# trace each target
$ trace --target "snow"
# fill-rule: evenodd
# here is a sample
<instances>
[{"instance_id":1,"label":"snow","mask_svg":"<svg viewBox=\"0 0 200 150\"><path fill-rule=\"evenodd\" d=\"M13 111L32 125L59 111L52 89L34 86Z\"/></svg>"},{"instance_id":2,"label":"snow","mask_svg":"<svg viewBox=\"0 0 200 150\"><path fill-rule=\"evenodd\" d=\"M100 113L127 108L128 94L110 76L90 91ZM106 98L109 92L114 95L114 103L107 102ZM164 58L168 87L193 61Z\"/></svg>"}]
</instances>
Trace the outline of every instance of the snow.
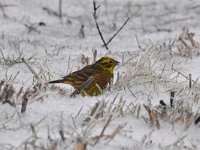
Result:
<instances>
[{"instance_id":1,"label":"snow","mask_svg":"<svg viewBox=\"0 0 200 150\"><path fill-rule=\"evenodd\" d=\"M1 0L0 4L5 9L0 9L0 81L6 81L0 89L0 101L4 102L3 91L7 84L14 87L14 94L9 101L16 103L14 107L7 103L0 105L0 149L73 149L77 143L78 137L87 145L87 149L125 150L138 149L144 150L157 149L200 149L199 143L200 139L199 124L193 124L199 114L200 103L199 80L200 68L199 51L200 31L199 10L200 2L196 0L148 0L137 1L133 0L113 0L95 1L100 6L97 11L97 20L106 41L117 31L129 16L130 20L108 46L109 52L103 46L102 42L94 23L93 16L93 4L91 0L62 1L62 20L53 13L58 13L58 0ZM37 80L22 60L22 56L27 60L43 82L59 78L85 66L81 60L82 55L89 58L89 64L93 63L93 50L97 50L97 59L107 55L121 62L115 69L114 76L114 81L111 89L96 97L82 97L78 94L75 98L70 96L74 89L69 85L61 84L51 85L47 87L39 88ZM26 111L21 113L23 94L28 90L32 91L34 87L39 89L37 95L29 95ZM189 34L195 33L193 38L196 45L192 45L184 29L188 29ZM170 107L170 91L175 91L174 107ZM81 39L80 30L83 24L85 37ZM189 88L189 75L190 73L193 87ZM65 140L63 141L59 133L61 129L64 134ZM165 109L160 104L161 99L167 104ZM148 107L154 119L149 118ZM44 22L46 26L39 26L39 22ZM17 94L23 86L22 92L18 97ZM186 42L187 46L179 40L181 38ZM95 114L91 113L98 104ZM100 134L105 127L104 134ZM99 141L95 143L100 135Z\"/></svg>"}]
</instances>

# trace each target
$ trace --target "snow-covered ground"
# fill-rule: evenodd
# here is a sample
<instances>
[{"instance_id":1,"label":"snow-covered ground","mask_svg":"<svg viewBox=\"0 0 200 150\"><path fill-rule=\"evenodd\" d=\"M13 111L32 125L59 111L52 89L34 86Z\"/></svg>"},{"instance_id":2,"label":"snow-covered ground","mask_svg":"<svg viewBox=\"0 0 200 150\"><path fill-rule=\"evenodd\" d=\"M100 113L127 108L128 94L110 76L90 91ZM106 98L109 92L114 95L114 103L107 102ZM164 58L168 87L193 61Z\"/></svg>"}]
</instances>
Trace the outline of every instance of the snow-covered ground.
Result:
<instances>
[{"instance_id":1,"label":"snow-covered ground","mask_svg":"<svg viewBox=\"0 0 200 150\"><path fill-rule=\"evenodd\" d=\"M98 33L93 17L93 0L75 0L62 1L62 18L59 17L59 0L0 0L0 100L2 104L0 108L0 149L67 149L82 150L81 146L85 145L87 149L126 150L139 149L137 150L164 149L200 149L200 125L194 123L199 116L200 96L199 78L200 72L199 66L200 62L199 58L200 50L199 44L200 38L200 1L194 0L97 0L96 4L101 6L97 9L97 20L106 42L121 26L129 16L129 21L119 33L108 45L109 51L102 47L102 41ZM82 57L88 57L89 63L93 63L94 53L97 49L97 60L105 55L110 56L121 62L116 68L114 82L110 90L97 97L82 97L78 95L74 98L70 96L74 89L68 85L59 84L39 86L40 83L44 83L50 80L57 79L84 66ZM25 58L38 75L39 81L27 66L20 58ZM28 102L25 112L21 113L22 103L27 98ZM172 107L170 105L170 97L171 93L175 93L173 100ZM165 102L166 106L160 104L161 99Z\"/></svg>"}]
</instances>

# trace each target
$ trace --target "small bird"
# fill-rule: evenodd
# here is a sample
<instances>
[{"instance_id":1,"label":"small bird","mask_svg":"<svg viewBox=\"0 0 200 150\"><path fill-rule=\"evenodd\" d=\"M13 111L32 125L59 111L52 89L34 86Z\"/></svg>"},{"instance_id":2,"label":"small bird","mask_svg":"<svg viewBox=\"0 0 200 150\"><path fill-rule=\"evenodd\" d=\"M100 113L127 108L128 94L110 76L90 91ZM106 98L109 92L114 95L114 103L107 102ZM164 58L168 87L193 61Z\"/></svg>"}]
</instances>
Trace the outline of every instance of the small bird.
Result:
<instances>
[{"instance_id":1,"label":"small bird","mask_svg":"<svg viewBox=\"0 0 200 150\"><path fill-rule=\"evenodd\" d=\"M77 91L78 89L78 95L79 93L83 96L87 95L94 96L100 95L102 92L102 90L106 89L112 80L113 76L113 71L115 67L115 66L119 64L119 62L110 57L102 57L102 58L95 62L94 64L86 66L80 70L74 72L62 78L62 79L51 81L48 83L60 83L69 84L75 88Z\"/></svg>"}]
</instances>

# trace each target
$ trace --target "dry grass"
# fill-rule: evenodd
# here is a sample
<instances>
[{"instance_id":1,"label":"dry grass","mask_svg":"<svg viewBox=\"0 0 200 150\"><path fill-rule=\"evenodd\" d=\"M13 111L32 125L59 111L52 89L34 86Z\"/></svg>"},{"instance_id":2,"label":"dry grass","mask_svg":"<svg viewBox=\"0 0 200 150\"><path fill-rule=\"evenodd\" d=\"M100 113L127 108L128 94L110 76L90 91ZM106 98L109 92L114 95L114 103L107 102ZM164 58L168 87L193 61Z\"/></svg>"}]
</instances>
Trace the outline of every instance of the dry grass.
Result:
<instances>
[{"instance_id":1,"label":"dry grass","mask_svg":"<svg viewBox=\"0 0 200 150\"><path fill-rule=\"evenodd\" d=\"M198 45L194 38L194 34L186 30L181 34L179 40L174 40L168 44L146 44L146 46L141 45L139 39L138 41L140 52L136 54L128 53L128 55L115 55L122 59L122 63L119 67L119 74L116 82L111 88L107 95L117 93L116 96L109 100L105 98L101 99L93 106L89 108L87 113L82 113L82 107L73 119L71 123L66 122L64 118L60 117L61 122L54 125L58 129L57 133L48 128L47 137L39 137L38 134L39 131L38 126L44 122L45 117L38 122L29 125L32 134L17 147L10 145L0 145L6 149L65 149L84 150L88 147L95 148L96 145L104 142L109 143L115 140L119 136L121 136L128 121L127 122L115 124L115 121L122 118L131 117L137 121L145 122L147 126L152 129L149 133L145 134L137 146L139 148L145 145L154 131L159 130L163 128L163 123L167 123L172 125L177 124L183 126L186 132L199 116L199 111L193 111L193 105L199 105L199 99L200 95L198 79L194 80L191 75L184 74L178 67L179 61L175 61L175 57L184 57L191 58L199 55L198 49ZM45 82L50 80L52 76L47 65L40 65L40 70L36 72L34 64L30 64L29 60L23 59L22 54L17 57L5 57L1 50L4 64L10 67L14 64L23 62L28 68L34 79L31 85L25 89L22 87L18 89L14 88L14 82L17 76L1 79L0 86L0 100L3 104L7 103L16 109L20 102L21 113L25 113L27 108L34 102L39 100L49 94L56 92L60 95L64 95L68 98L69 94L66 90L57 86L53 86L49 87ZM170 99L165 99L156 105L151 105L154 100L153 95L160 95L160 88L165 89L165 94L170 95L171 91L175 91L170 104ZM79 58L84 66L96 61L98 54L94 48L92 58L83 55ZM175 148L188 135L183 135L178 138L171 145L163 146L163 148ZM124 91L130 94L133 99L131 102L120 96ZM184 78L186 82L176 82L180 76ZM138 101L148 101L144 104L138 103ZM69 65L67 71L71 71ZM8 129L5 124L4 130ZM48 101L48 98L43 99ZM68 61L70 62L70 56ZM57 135L56 139L54 135Z\"/></svg>"}]
</instances>

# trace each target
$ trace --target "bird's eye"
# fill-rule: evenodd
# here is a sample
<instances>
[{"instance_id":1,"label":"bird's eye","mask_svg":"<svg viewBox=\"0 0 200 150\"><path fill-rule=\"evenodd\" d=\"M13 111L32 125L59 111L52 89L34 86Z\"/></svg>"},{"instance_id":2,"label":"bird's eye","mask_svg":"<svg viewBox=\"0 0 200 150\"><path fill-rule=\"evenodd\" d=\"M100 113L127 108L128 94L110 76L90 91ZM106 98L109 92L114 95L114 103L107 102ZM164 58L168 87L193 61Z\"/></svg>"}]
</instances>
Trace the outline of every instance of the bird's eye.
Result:
<instances>
[{"instance_id":1,"label":"bird's eye","mask_svg":"<svg viewBox=\"0 0 200 150\"><path fill-rule=\"evenodd\" d=\"M109 61L110 65L112 62L113 61Z\"/></svg>"}]
</instances>

